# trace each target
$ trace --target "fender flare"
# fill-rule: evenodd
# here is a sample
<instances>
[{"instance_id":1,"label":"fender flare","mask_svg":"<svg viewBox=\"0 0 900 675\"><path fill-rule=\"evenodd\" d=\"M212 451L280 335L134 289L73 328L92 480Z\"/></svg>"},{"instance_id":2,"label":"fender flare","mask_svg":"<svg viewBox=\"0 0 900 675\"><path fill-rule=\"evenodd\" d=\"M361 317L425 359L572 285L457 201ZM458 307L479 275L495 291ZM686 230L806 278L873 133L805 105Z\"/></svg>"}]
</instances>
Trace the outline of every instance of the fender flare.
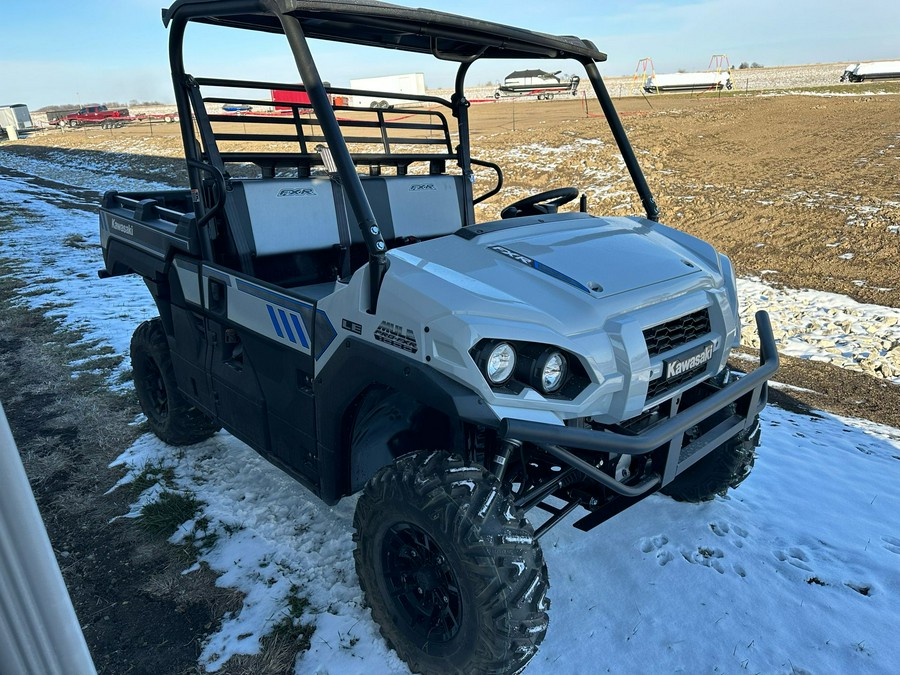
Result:
<instances>
[{"instance_id":1,"label":"fender flare","mask_svg":"<svg viewBox=\"0 0 900 675\"><path fill-rule=\"evenodd\" d=\"M466 426L473 425L496 429L500 421L477 393L427 365L389 349L376 346L355 338L346 338L315 380L315 388L319 471L322 498L331 504L361 488L371 474L404 450L423 449L411 447L418 441L442 434L448 435L444 449L464 450ZM372 456L353 465L353 426L359 416L383 413L395 414L396 419L379 427ZM433 430L423 430L422 425L426 420L435 424ZM407 435L406 441L398 438L398 433ZM362 439L357 432L357 450ZM378 402L379 392L383 400Z\"/></svg>"}]
</instances>

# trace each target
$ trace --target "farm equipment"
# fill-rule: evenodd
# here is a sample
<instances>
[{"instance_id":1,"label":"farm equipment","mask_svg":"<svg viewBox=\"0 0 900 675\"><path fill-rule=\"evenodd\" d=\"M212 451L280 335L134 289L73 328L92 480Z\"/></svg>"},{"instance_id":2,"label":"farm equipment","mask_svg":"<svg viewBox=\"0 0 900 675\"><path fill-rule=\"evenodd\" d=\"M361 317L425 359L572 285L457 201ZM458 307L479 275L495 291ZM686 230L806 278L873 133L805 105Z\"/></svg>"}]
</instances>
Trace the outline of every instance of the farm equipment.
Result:
<instances>
[{"instance_id":1,"label":"farm equipment","mask_svg":"<svg viewBox=\"0 0 900 675\"><path fill-rule=\"evenodd\" d=\"M551 100L558 94L568 93L575 97L580 81L580 77L576 75L564 80L559 77L561 71L550 73L539 70L526 70L512 72L504 79L504 83L495 91L494 98L530 96L535 96L540 100Z\"/></svg>"},{"instance_id":2,"label":"farm equipment","mask_svg":"<svg viewBox=\"0 0 900 675\"><path fill-rule=\"evenodd\" d=\"M849 81L852 82L862 82L866 80L893 79L900 79L900 61L881 61L855 64L848 65L841 77L841 82Z\"/></svg>"},{"instance_id":3,"label":"farm equipment","mask_svg":"<svg viewBox=\"0 0 900 675\"><path fill-rule=\"evenodd\" d=\"M445 13L372 1L300 0L177 0L164 14L190 188L157 192L107 192L100 208L103 278L135 273L143 277L160 313L136 329L131 347L135 389L152 431L173 446L200 442L223 427L294 477L328 505L361 491L354 516L356 568L367 600L386 640L416 673L518 673L535 654L548 626L548 573L539 543L544 534L578 510L575 527L586 532L658 491L686 501L706 501L742 483L753 465L768 381L779 363L767 314L757 313L762 363L750 373L736 378L725 364L741 333L732 263L708 244L659 223L659 211L596 65L607 57L590 41L539 33ZM465 82L475 60L500 59L571 59L583 65L645 211L643 216L592 216L583 195L575 212L559 209L580 196L576 187L560 187L508 203L497 220L477 223L474 206L501 193L502 167L472 156ZM332 97L370 94L324 86L307 39L428 54L459 65L450 99L420 94L394 94L407 104L392 117L379 108L334 104ZM182 42L192 22L286 35L302 85L211 78L184 72ZM274 90L306 92L309 101L278 101L291 115L222 114L220 105L256 105ZM495 179L476 191L475 168Z\"/></svg>"}]
</instances>

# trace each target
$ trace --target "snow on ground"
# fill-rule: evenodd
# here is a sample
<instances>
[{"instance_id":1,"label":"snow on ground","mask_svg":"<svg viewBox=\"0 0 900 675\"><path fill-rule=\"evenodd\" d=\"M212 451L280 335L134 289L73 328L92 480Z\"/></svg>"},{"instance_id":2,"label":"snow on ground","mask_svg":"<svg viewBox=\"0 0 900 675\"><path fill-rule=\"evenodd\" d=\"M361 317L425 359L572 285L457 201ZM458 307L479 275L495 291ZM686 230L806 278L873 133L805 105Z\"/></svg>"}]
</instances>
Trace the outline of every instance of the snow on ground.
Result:
<instances>
[{"instance_id":1,"label":"snow on ground","mask_svg":"<svg viewBox=\"0 0 900 675\"><path fill-rule=\"evenodd\" d=\"M37 176L68 185L77 186L102 193L108 190L115 189L120 191L143 190L164 190L173 187L163 182L158 183L123 177L118 172L128 169L133 161L126 153L150 150L145 143L128 145L118 142L118 152L104 153L102 162L83 157L74 152L60 149L48 153L49 160L8 154L0 150L0 166L5 166L33 176ZM166 178L165 174L160 170L160 179ZM98 204L85 204L94 209Z\"/></svg>"},{"instance_id":2,"label":"snow on ground","mask_svg":"<svg viewBox=\"0 0 900 675\"><path fill-rule=\"evenodd\" d=\"M740 489L705 505L684 505L656 495L585 535L563 522L542 540L550 572L551 623L548 636L527 673L662 672L889 673L900 658L896 637L900 616L900 430L824 414L812 418L769 407L763 415L763 439L755 472ZM150 463L174 469L174 489L191 491L202 501L208 529L196 533L196 522L184 524L179 537L218 535L201 558L222 574L218 583L243 590L247 601L208 641L201 659L212 670L233 654L255 652L261 638L283 615L292 585L312 602L307 619L316 623L312 649L298 660L296 672L338 675L409 672L381 640L362 599L352 560L352 497L330 509L227 433L219 433L207 442L176 450L147 435L125 450L118 461L134 476ZM0 173L0 223L10 219L15 229L2 233L0 255L16 259L26 284L20 301L39 307L125 356L133 327L156 312L141 280L125 277L99 282L94 274L101 264L96 215L71 204L71 195ZM863 335L898 310L854 303L841 296L817 292L798 303L804 292L788 291L796 307L786 309L783 293L756 281L741 281L743 304L768 308L783 332L781 350L812 357L823 348L817 334L833 330L825 325L812 330L819 308L833 308ZM845 346L850 358L862 363L867 346L852 337ZM49 164L40 173L51 178Z\"/></svg>"},{"instance_id":3,"label":"snow on ground","mask_svg":"<svg viewBox=\"0 0 900 675\"><path fill-rule=\"evenodd\" d=\"M131 335L138 323L158 314L141 278L128 277L104 281L98 280L97 271L104 266L100 249L97 214L86 210L97 205L84 204L84 210L67 203L72 198L63 191L36 185L26 179L5 177L0 171L0 224L4 216L11 217L17 228L3 233L0 239L0 256L14 258L20 269L16 276L27 283L22 299L31 306L43 309L49 315L60 319L67 328L84 331L84 343L106 345L119 357L128 353ZM126 370L131 367L126 361L119 370Z\"/></svg>"},{"instance_id":4,"label":"snow on ground","mask_svg":"<svg viewBox=\"0 0 900 675\"><path fill-rule=\"evenodd\" d=\"M542 539L550 575L551 620L548 636L526 673L646 673L650 663L654 672L885 673L900 657L895 631L900 624L900 518L897 495L900 478L900 430L826 415L816 419L769 407L763 415L762 444L754 473L740 489L704 505L679 504L655 495L587 534L570 527L578 512ZM233 653L253 652L261 635L281 618L290 585L298 585L311 601L310 619L317 623L312 649L300 659L296 672L337 675L409 672L384 645L363 603L352 561L352 514L355 498L329 509L240 442L222 432L209 441L177 451L148 435L124 452L119 461L136 473L148 463L175 467L175 487L190 491L208 505L203 509L219 539L203 559L224 575L218 582L248 592L243 610L228 619L203 652L213 667Z\"/></svg>"},{"instance_id":5,"label":"snow on ground","mask_svg":"<svg viewBox=\"0 0 900 675\"><path fill-rule=\"evenodd\" d=\"M780 352L786 355L826 362L851 370L861 371L900 384L900 309L856 302L847 296L812 290L777 289L756 279L739 279L738 284L743 326L754 326L753 314L761 309L769 312ZM759 345L758 336L747 331L743 343L755 347Z\"/></svg>"}]
</instances>

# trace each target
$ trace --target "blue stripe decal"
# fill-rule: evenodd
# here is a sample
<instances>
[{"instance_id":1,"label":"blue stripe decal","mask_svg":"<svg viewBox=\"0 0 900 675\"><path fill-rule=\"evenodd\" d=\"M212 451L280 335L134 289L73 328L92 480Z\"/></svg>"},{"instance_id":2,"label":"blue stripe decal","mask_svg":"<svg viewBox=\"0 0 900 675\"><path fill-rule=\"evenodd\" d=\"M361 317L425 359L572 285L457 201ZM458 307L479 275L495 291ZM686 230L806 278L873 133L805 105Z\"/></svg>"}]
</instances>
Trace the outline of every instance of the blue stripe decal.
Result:
<instances>
[{"instance_id":1,"label":"blue stripe decal","mask_svg":"<svg viewBox=\"0 0 900 675\"><path fill-rule=\"evenodd\" d=\"M289 314L301 344L305 348L309 348L305 335L298 316L294 314Z\"/></svg>"},{"instance_id":2,"label":"blue stripe decal","mask_svg":"<svg viewBox=\"0 0 900 675\"><path fill-rule=\"evenodd\" d=\"M273 307L270 305L266 305L274 328L278 337L283 338L284 336L275 314Z\"/></svg>"},{"instance_id":3,"label":"blue stripe decal","mask_svg":"<svg viewBox=\"0 0 900 675\"><path fill-rule=\"evenodd\" d=\"M317 346L314 356L317 360L335 339L337 334L326 314L321 310L315 309L315 305L298 300L250 283L239 278L235 278L235 285L237 289L265 301L273 326L278 337L300 345L309 351L314 330L317 336L315 342Z\"/></svg>"},{"instance_id":4,"label":"blue stripe decal","mask_svg":"<svg viewBox=\"0 0 900 675\"><path fill-rule=\"evenodd\" d=\"M297 341L294 336L289 324L285 311L279 308L278 313L280 317L289 339L292 343L296 343Z\"/></svg>"},{"instance_id":5,"label":"blue stripe decal","mask_svg":"<svg viewBox=\"0 0 900 675\"><path fill-rule=\"evenodd\" d=\"M589 289L577 281L566 275L540 262L535 260L533 264L534 269L542 272L565 283L574 287L583 292L590 294L591 292Z\"/></svg>"},{"instance_id":6,"label":"blue stripe decal","mask_svg":"<svg viewBox=\"0 0 900 675\"><path fill-rule=\"evenodd\" d=\"M313 310L314 306L255 285L238 278L235 280L237 289L259 298L283 307L286 309L303 313L307 313Z\"/></svg>"}]
</instances>

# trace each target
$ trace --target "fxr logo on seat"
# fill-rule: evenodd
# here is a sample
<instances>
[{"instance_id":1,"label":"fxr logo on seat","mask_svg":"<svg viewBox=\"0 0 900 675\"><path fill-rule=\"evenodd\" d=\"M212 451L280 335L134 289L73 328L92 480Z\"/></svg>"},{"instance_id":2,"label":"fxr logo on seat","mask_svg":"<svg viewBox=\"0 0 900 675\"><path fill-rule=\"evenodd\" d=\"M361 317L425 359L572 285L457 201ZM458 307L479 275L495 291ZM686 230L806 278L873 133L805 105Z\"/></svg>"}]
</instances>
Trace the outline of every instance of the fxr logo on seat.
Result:
<instances>
[{"instance_id":1,"label":"fxr logo on seat","mask_svg":"<svg viewBox=\"0 0 900 675\"><path fill-rule=\"evenodd\" d=\"M284 189L280 190L277 196L280 197L307 196L316 196L317 192L311 188L294 188L292 189Z\"/></svg>"}]
</instances>

